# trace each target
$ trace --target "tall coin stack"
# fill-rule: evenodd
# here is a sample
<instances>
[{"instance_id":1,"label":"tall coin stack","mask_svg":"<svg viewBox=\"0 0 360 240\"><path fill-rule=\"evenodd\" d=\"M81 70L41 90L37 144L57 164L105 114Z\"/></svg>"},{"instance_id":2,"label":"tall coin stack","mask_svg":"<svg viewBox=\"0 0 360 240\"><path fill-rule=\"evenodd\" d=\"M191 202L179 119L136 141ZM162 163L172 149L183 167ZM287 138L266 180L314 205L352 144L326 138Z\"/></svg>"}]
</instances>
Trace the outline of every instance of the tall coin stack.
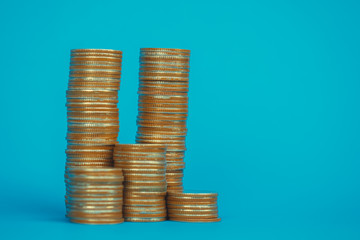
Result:
<instances>
[{"instance_id":1,"label":"tall coin stack","mask_svg":"<svg viewBox=\"0 0 360 240\"><path fill-rule=\"evenodd\" d=\"M168 192L167 199L167 204L168 214L169 220L175 221L188 222L217 222L221 220L218 218L218 214L217 199L218 193L192 193Z\"/></svg>"},{"instance_id":2,"label":"tall coin stack","mask_svg":"<svg viewBox=\"0 0 360 240\"><path fill-rule=\"evenodd\" d=\"M167 148L166 156L167 166L166 175L168 190L177 191L183 191L183 186L182 181L185 164L184 160L185 146L185 138L187 133L186 122L188 114L188 94L189 72L189 65L190 51L181 49L151 48L142 48L140 52L139 95L137 123L138 127L136 139L136 143L149 144L165 144Z\"/></svg>"},{"instance_id":3,"label":"tall coin stack","mask_svg":"<svg viewBox=\"0 0 360 240\"><path fill-rule=\"evenodd\" d=\"M166 149L165 145L147 144L116 144L114 150L114 167L123 169L124 177L124 215L125 221L136 222L157 222L166 220L166 206L165 197L167 189L166 184L166 162L165 157Z\"/></svg>"},{"instance_id":4,"label":"tall coin stack","mask_svg":"<svg viewBox=\"0 0 360 240\"><path fill-rule=\"evenodd\" d=\"M122 212L123 202L123 179L122 170L114 168L68 167L65 172L66 192L65 200L66 204L66 216L73 222L91 224L105 224L120 223L124 221Z\"/></svg>"},{"instance_id":5,"label":"tall coin stack","mask_svg":"<svg viewBox=\"0 0 360 240\"><path fill-rule=\"evenodd\" d=\"M95 166L104 167L113 166L112 154L114 145L117 139L119 130L119 112L117 106L121 72L122 52L115 50L93 49L76 49L71 51L70 74L67 95L67 116L68 126L67 141L68 143L66 152L67 156L66 166Z\"/></svg>"}]
</instances>

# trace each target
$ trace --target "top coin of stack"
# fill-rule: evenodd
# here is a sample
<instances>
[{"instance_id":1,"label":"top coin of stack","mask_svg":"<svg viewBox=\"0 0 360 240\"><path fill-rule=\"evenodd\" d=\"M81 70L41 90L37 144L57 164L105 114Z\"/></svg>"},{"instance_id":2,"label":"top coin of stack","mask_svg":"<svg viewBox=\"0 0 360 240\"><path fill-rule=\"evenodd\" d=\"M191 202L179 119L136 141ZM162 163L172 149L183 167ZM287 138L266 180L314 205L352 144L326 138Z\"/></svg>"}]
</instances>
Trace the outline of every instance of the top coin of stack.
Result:
<instances>
[{"instance_id":1,"label":"top coin of stack","mask_svg":"<svg viewBox=\"0 0 360 240\"><path fill-rule=\"evenodd\" d=\"M68 147L66 151L67 157L67 166L113 166L112 159L113 147L117 139L119 128L119 114L117 106L121 72L122 52L116 50L94 49L76 49L71 51L70 74L67 95L67 109L68 131L67 135Z\"/></svg>"},{"instance_id":2,"label":"top coin of stack","mask_svg":"<svg viewBox=\"0 0 360 240\"><path fill-rule=\"evenodd\" d=\"M183 170L185 166L184 160L185 144L185 139L187 131L186 125L186 121L188 113L188 91L189 65L190 51L181 49L151 48L142 48L140 52L139 97L139 101L138 106L139 112L137 120L138 129L136 139L137 143L160 144L166 144L167 148L166 158L167 164L167 181L169 190L182 190L182 182Z\"/></svg>"}]
</instances>

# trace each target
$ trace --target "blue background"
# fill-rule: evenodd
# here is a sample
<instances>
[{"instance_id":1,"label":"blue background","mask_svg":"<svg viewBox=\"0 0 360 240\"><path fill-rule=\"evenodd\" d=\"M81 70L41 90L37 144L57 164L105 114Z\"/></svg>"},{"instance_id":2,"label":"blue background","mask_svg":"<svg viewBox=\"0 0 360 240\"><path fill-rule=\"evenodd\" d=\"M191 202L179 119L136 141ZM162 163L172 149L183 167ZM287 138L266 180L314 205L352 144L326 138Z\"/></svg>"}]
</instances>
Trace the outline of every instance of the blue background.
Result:
<instances>
[{"instance_id":1,"label":"blue background","mask_svg":"<svg viewBox=\"0 0 360 240\"><path fill-rule=\"evenodd\" d=\"M1 156L0 238L69 239L126 239L194 239L231 238L248 239L360 239L360 173L360 124L359 102L360 78L359 16L360 5L358 1L273 0L229 1L40 1L0 1L1 34L1 136L0 140ZM119 103L121 128L119 139L121 143L133 143L136 129L139 47L191 48L190 112L188 123L187 151L184 184L186 188L219 191L219 205L222 222L211 224L191 224L171 222L138 224L134 223L106 226L91 226L68 223L64 216L64 174L66 122L65 93L67 88L70 48L110 48L123 50L123 71Z\"/></svg>"}]
</instances>

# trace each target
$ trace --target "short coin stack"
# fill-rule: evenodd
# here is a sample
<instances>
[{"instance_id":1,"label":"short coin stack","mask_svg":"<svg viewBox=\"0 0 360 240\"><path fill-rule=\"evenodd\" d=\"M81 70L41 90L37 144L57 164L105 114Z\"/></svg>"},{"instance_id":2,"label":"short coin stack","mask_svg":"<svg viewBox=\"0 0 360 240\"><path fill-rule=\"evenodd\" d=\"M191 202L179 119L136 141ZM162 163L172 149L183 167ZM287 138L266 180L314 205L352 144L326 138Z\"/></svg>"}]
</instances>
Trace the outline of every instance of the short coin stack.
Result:
<instances>
[{"instance_id":1,"label":"short coin stack","mask_svg":"<svg viewBox=\"0 0 360 240\"><path fill-rule=\"evenodd\" d=\"M167 148L166 158L167 164L167 177L168 190L179 191L183 191L182 181L184 168L185 139L187 133L186 122L188 114L188 97L189 65L190 51L181 49L151 48L142 48L140 52L139 95L139 100L138 107L139 113L137 119L138 129L136 139L136 143L161 144L166 144Z\"/></svg>"},{"instance_id":2,"label":"short coin stack","mask_svg":"<svg viewBox=\"0 0 360 240\"><path fill-rule=\"evenodd\" d=\"M217 222L221 220L218 218L217 197L217 193L184 193L169 191L167 197L167 204L168 214L169 220L175 221L188 222Z\"/></svg>"},{"instance_id":3,"label":"short coin stack","mask_svg":"<svg viewBox=\"0 0 360 240\"><path fill-rule=\"evenodd\" d=\"M165 145L149 144L116 144L114 150L114 167L123 169L124 177L124 215L125 221L136 222L156 222L166 220L166 206L165 197L167 189L166 180L166 161L165 159L166 149Z\"/></svg>"},{"instance_id":4,"label":"short coin stack","mask_svg":"<svg viewBox=\"0 0 360 240\"><path fill-rule=\"evenodd\" d=\"M76 49L71 51L70 74L67 95L67 113L68 129L67 138L68 146L66 151L67 157L66 166L102 166L104 167L113 165L112 157L113 147L116 142L119 130L119 114L117 106L118 98L118 92L120 84L122 52L115 50L93 49Z\"/></svg>"},{"instance_id":5,"label":"short coin stack","mask_svg":"<svg viewBox=\"0 0 360 240\"><path fill-rule=\"evenodd\" d=\"M123 175L121 169L111 168L77 167L68 167L65 174L66 190L65 203L66 201L66 214L70 221L78 223L95 224L112 224L124 222L122 211L123 201Z\"/></svg>"}]
</instances>

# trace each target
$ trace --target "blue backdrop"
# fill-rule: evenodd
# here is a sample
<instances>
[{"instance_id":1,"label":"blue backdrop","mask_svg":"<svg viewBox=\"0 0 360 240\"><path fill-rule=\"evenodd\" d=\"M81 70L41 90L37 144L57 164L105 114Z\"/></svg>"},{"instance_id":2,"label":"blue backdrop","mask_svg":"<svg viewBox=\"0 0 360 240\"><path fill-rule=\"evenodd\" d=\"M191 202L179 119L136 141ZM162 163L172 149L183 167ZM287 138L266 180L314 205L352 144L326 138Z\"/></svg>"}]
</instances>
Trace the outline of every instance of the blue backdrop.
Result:
<instances>
[{"instance_id":1,"label":"blue backdrop","mask_svg":"<svg viewBox=\"0 0 360 240\"><path fill-rule=\"evenodd\" d=\"M359 1L310 0L193 1L33 1L0 1L1 34L1 143L1 197L0 238L69 239L184 239L200 238L275 239L360 239L360 233L360 173L360 133L359 122L360 60ZM184 182L185 188L210 190L219 192L220 223L191 224L171 222L138 224L134 223L106 226L89 226L68 223L64 217L64 180L66 119L65 92L67 88L70 48L109 48L123 50L123 70L119 104L121 129L119 139L123 143L134 143L136 128L139 47L185 48L191 50L190 102L185 175Z\"/></svg>"}]
</instances>

